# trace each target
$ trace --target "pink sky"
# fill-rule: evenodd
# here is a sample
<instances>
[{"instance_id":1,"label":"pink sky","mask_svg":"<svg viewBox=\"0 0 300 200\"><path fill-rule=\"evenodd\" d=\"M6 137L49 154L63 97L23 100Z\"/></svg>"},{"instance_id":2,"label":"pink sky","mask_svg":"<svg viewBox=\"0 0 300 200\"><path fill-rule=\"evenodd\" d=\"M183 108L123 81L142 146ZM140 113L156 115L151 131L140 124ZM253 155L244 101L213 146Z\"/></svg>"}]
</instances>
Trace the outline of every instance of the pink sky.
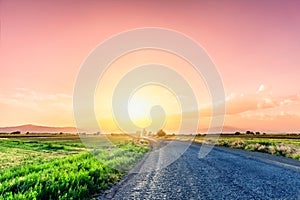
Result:
<instances>
[{"instance_id":1,"label":"pink sky","mask_svg":"<svg viewBox=\"0 0 300 200\"><path fill-rule=\"evenodd\" d=\"M159 27L171 29L181 32L191 37L204 47L217 66L222 77L227 97L227 113L225 125L260 130L291 131L300 131L300 88L299 84L300 66L300 1L259 0L247 1L109 1L79 1L75 0L47 1L27 1L1 0L0 5L1 28L0 55L0 108L1 112L0 121L0 126L6 126L30 123L35 124L63 126L73 125L72 106L72 94L74 85L80 66L91 50L104 40L113 35L130 29L146 27Z\"/></svg>"}]
</instances>

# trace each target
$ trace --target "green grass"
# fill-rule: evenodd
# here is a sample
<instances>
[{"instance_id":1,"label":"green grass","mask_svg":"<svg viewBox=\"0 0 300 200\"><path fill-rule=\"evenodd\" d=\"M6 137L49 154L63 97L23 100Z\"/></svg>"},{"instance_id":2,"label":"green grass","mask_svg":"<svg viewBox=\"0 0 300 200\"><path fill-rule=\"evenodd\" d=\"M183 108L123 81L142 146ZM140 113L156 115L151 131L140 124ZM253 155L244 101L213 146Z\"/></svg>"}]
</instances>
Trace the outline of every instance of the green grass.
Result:
<instances>
[{"instance_id":1,"label":"green grass","mask_svg":"<svg viewBox=\"0 0 300 200\"><path fill-rule=\"evenodd\" d=\"M92 149L84 149L80 141L73 138L61 140L50 138L42 140L31 138L12 138L5 140L0 140L0 151L1 155L0 160L1 167L0 176L0 199L89 199L93 196L100 193L105 189L115 183L142 158L144 154L148 149L147 144L134 143L128 138L114 138L117 145L106 147L102 146Z\"/></svg>"},{"instance_id":2,"label":"green grass","mask_svg":"<svg viewBox=\"0 0 300 200\"><path fill-rule=\"evenodd\" d=\"M10 167L17 165L24 164L28 164L34 162L41 162L57 157L63 157L70 154L78 153L84 150L84 146L80 145L76 145L71 143L66 143L60 142L62 143L53 142L29 141L23 140L19 138L13 138L5 140L0 140L0 171Z\"/></svg>"}]
</instances>

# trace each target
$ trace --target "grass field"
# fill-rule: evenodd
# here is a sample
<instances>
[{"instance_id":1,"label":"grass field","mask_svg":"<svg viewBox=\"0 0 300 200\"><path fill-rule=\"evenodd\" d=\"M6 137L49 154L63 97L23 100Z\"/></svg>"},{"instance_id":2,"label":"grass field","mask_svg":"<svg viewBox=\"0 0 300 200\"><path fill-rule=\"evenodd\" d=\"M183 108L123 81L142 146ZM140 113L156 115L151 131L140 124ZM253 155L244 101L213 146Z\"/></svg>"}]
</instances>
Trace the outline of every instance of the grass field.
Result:
<instances>
[{"instance_id":1,"label":"grass field","mask_svg":"<svg viewBox=\"0 0 300 200\"><path fill-rule=\"evenodd\" d=\"M251 151L257 151L271 154L281 156L292 158L300 161L300 135L276 134L256 135L240 134L242 135L225 134L221 134L217 141L215 145L228 147L233 148L243 149ZM181 135L179 136L166 136L165 138L171 139L188 140L192 140L196 142L210 144L214 144L214 140L215 136L207 137L206 139L204 135L190 136L186 135L186 136Z\"/></svg>"},{"instance_id":2,"label":"grass field","mask_svg":"<svg viewBox=\"0 0 300 200\"><path fill-rule=\"evenodd\" d=\"M135 142L131 137L125 136L108 136L110 141L114 144L102 141L107 141L105 136L87 136L82 139L87 139L94 142L92 146L87 147L83 144L78 136L60 136L46 135L42 137L28 136L5 136L1 135L0 140L0 199L89 199L98 194L105 189L115 183L143 157L144 153L148 151L148 144L144 141Z\"/></svg>"}]
</instances>

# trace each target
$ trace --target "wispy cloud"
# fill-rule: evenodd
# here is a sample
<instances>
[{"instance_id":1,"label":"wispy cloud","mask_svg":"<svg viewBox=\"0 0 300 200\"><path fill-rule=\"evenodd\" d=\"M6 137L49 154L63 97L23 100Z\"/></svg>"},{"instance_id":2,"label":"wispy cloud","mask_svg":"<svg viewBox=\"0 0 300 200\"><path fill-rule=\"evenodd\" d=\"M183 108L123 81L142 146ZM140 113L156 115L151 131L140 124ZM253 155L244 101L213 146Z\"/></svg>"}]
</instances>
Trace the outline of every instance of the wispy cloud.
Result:
<instances>
[{"instance_id":1,"label":"wispy cloud","mask_svg":"<svg viewBox=\"0 0 300 200\"><path fill-rule=\"evenodd\" d=\"M290 105L299 104L300 102L300 95L298 94L287 96L278 97L274 96L272 91L271 88L261 85L257 91L255 92L257 93L249 94L232 94L228 96L226 100L227 114L236 114L245 112L250 111L260 110L278 107L286 105Z\"/></svg>"},{"instance_id":2,"label":"wispy cloud","mask_svg":"<svg viewBox=\"0 0 300 200\"><path fill-rule=\"evenodd\" d=\"M207 103L199 105L199 110L192 110L188 112L186 116L194 117L197 111L201 117L211 117L212 115L213 109L215 109L215 115L220 115L222 110L221 107L226 106L226 112L222 114L231 115L236 115L244 113L255 112L262 111L270 109L275 109L275 108L280 110L280 108L285 106L300 105L300 94L291 95L287 96L274 96L271 88L262 85L258 87L258 90L252 93L244 93L240 94L236 93L229 94L223 102L219 102L218 104L212 105L212 103ZM176 116L181 113L175 113Z\"/></svg>"},{"instance_id":3,"label":"wispy cloud","mask_svg":"<svg viewBox=\"0 0 300 200\"><path fill-rule=\"evenodd\" d=\"M34 110L38 111L42 111L50 109L60 109L67 110L71 111L72 107L72 96L62 93L48 94L50 93L42 93L26 88L16 88L15 90L10 92L11 93L0 94L0 103L3 104L9 105L13 107L20 107Z\"/></svg>"}]
</instances>

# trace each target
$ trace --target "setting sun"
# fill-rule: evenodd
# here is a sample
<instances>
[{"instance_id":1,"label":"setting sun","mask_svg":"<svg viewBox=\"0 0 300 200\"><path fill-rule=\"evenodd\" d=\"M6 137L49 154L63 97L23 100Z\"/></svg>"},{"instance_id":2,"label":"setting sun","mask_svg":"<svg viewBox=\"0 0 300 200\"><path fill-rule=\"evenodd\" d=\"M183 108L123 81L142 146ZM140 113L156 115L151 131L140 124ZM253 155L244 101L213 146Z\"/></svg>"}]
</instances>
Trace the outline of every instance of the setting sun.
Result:
<instances>
[{"instance_id":1,"label":"setting sun","mask_svg":"<svg viewBox=\"0 0 300 200\"><path fill-rule=\"evenodd\" d=\"M149 106L150 102L144 97L138 96L139 95L135 95L130 99L128 108L129 114L130 117L134 124L141 128L143 128L148 126L151 124L151 120L148 115L149 113Z\"/></svg>"},{"instance_id":2,"label":"setting sun","mask_svg":"<svg viewBox=\"0 0 300 200\"><path fill-rule=\"evenodd\" d=\"M164 110L167 117L165 123L164 121L165 128L170 128L171 124L170 123L171 121L169 116L173 114L179 114L181 109L176 96L167 89L157 85L149 85L138 89L133 95L129 102L129 106L128 108L130 116L132 120L137 126L141 128L145 128L151 125L152 121L150 114L153 107L157 106L161 106Z\"/></svg>"}]
</instances>

